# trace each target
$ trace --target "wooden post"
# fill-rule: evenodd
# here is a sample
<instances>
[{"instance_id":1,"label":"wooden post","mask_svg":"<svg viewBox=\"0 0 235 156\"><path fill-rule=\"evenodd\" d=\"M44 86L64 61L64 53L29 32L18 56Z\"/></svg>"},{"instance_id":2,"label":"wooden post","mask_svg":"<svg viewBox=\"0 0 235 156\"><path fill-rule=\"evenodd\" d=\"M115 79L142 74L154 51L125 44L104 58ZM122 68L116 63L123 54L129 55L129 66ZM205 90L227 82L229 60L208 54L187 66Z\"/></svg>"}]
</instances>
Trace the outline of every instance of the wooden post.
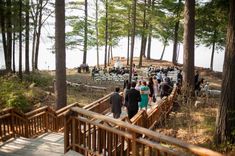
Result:
<instances>
[{"instance_id":1,"label":"wooden post","mask_svg":"<svg viewBox=\"0 0 235 156\"><path fill-rule=\"evenodd\" d=\"M72 148L73 150L78 152L78 151L80 152L78 148L77 149L75 145L80 142L78 140L80 139L77 137L81 137L83 136L78 136L78 121L77 122L76 118L78 114L77 112L71 111L70 114L70 118L72 118L72 128L71 132L72 142ZM80 132L82 130L80 129L79 129Z\"/></svg>"},{"instance_id":2,"label":"wooden post","mask_svg":"<svg viewBox=\"0 0 235 156\"><path fill-rule=\"evenodd\" d=\"M45 115L45 132L48 132L48 118L49 120L48 116L48 112L46 110Z\"/></svg>"},{"instance_id":3,"label":"wooden post","mask_svg":"<svg viewBox=\"0 0 235 156\"><path fill-rule=\"evenodd\" d=\"M65 153L70 150L69 149L68 147L70 146L69 143L70 142L69 139L70 127L69 129L70 126L68 122L70 115L71 114L69 110L68 114L67 112L64 119L64 153Z\"/></svg>"},{"instance_id":4,"label":"wooden post","mask_svg":"<svg viewBox=\"0 0 235 156\"><path fill-rule=\"evenodd\" d=\"M134 131L132 134L133 139L132 137L132 150L131 148L132 152L132 155L134 156L138 156L139 155L138 151L137 147L138 149L136 140L137 136L137 135Z\"/></svg>"},{"instance_id":5,"label":"wooden post","mask_svg":"<svg viewBox=\"0 0 235 156\"><path fill-rule=\"evenodd\" d=\"M15 128L14 127L15 123L14 118L15 120L14 115L14 109L11 109L11 125L12 137L15 137Z\"/></svg>"}]
</instances>

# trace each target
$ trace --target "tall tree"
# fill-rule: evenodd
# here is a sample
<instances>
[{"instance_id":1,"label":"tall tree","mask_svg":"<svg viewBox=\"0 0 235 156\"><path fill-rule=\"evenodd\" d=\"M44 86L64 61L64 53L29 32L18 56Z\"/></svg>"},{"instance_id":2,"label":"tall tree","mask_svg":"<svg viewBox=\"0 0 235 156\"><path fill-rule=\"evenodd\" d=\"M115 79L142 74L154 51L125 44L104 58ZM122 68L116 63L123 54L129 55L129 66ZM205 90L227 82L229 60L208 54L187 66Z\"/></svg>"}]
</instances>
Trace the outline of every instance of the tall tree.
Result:
<instances>
[{"instance_id":1,"label":"tall tree","mask_svg":"<svg viewBox=\"0 0 235 156\"><path fill-rule=\"evenodd\" d=\"M107 66L107 56L108 50L107 52L108 42L108 0L105 0L105 11L106 9L105 15L106 19L105 17L105 52L104 65L105 69Z\"/></svg>"},{"instance_id":2,"label":"tall tree","mask_svg":"<svg viewBox=\"0 0 235 156\"><path fill-rule=\"evenodd\" d=\"M130 30L131 32L129 25L131 25L131 16L130 18L131 13L131 9L132 8L128 7L128 28L127 37L128 35L127 40L128 40L127 43L127 65L129 65L129 64L130 56L129 58L130 54Z\"/></svg>"},{"instance_id":3,"label":"tall tree","mask_svg":"<svg viewBox=\"0 0 235 156\"><path fill-rule=\"evenodd\" d=\"M55 89L56 101L56 108L57 110L67 105L67 100L66 81L66 64L65 45L65 1L63 0L56 0L55 5L55 42L56 62L56 85Z\"/></svg>"},{"instance_id":4,"label":"tall tree","mask_svg":"<svg viewBox=\"0 0 235 156\"><path fill-rule=\"evenodd\" d=\"M19 0L19 76L22 81L22 0Z\"/></svg>"},{"instance_id":5,"label":"tall tree","mask_svg":"<svg viewBox=\"0 0 235 156\"><path fill-rule=\"evenodd\" d=\"M130 83L132 79L132 75L133 59L134 51L135 39L136 23L136 6L137 0L132 0L132 29L131 40L131 44L130 59L130 72L129 77L129 81Z\"/></svg>"},{"instance_id":6,"label":"tall tree","mask_svg":"<svg viewBox=\"0 0 235 156\"><path fill-rule=\"evenodd\" d=\"M218 109L216 124L215 142L218 144L224 143L225 144L229 143L234 144L235 142L235 95L235 90L233 86L235 86L235 2L234 0L230 0L229 3L230 8L229 11L229 20L227 30L227 35L226 46L224 63L223 67L222 84L221 102Z\"/></svg>"},{"instance_id":7,"label":"tall tree","mask_svg":"<svg viewBox=\"0 0 235 156\"><path fill-rule=\"evenodd\" d=\"M195 0L185 0L184 15L184 47L183 62L184 80L185 87L189 90L190 90L190 94L193 94L194 92L194 47L195 29Z\"/></svg>"},{"instance_id":8,"label":"tall tree","mask_svg":"<svg viewBox=\"0 0 235 156\"><path fill-rule=\"evenodd\" d=\"M0 12L1 12L0 16L1 20L0 19L1 25L1 30L2 38L3 48L5 60L5 64L7 67L7 44L6 37L5 22L5 15L6 17L5 12L5 2L4 0L0 0L0 5L1 3L0 8Z\"/></svg>"},{"instance_id":9,"label":"tall tree","mask_svg":"<svg viewBox=\"0 0 235 156\"><path fill-rule=\"evenodd\" d=\"M152 15L154 11L154 8L155 0L149 0L149 4L151 5L151 9L149 17L149 34L148 39L147 54L147 59L148 61L151 57L151 50L152 36L152 22L151 24L152 19Z\"/></svg>"},{"instance_id":10,"label":"tall tree","mask_svg":"<svg viewBox=\"0 0 235 156\"><path fill-rule=\"evenodd\" d=\"M25 30L25 73L28 74L29 74L29 30L30 32L29 28L30 30L29 15L29 8L30 10L29 6L30 8L29 4L29 0L24 1L26 2L25 15L26 16L25 19L25 25L26 23Z\"/></svg>"},{"instance_id":11,"label":"tall tree","mask_svg":"<svg viewBox=\"0 0 235 156\"><path fill-rule=\"evenodd\" d=\"M97 58L97 66L99 69L99 41L98 36L99 32L98 25L98 15L99 17L98 11L99 9L98 4L98 0L95 0L95 5L96 7L95 11L96 9L96 14L95 18L96 18L95 24L96 32L96 44Z\"/></svg>"},{"instance_id":12,"label":"tall tree","mask_svg":"<svg viewBox=\"0 0 235 156\"><path fill-rule=\"evenodd\" d=\"M146 21L146 8L147 4L146 0L144 0L144 8L143 12L144 10L143 21L143 25L141 35L141 45L140 52L139 63L139 67L143 66L142 65L142 59L144 55L145 57L146 45L147 38L146 35L146 24L147 26Z\"/></svg>"},{"instance_id":13,"label":"tall tree","mask_svg":"<svg viewBox=\"0 0 235 156\"><path fill-rule=\"evenodd\" d=\"M84 20L85 24L84 25L84 49L83 60L83 64L86 64L87 54L87 33L88 27L87 29L88 25L87 21L88 19L88 12L87 8L88 4L87 0L85 0L85 4L84 2L85 7L84 11L85 15Z\"/></svg>"},{"instance_id":14,"label":"tall tree","mask_svg":"<svg viewBox=\"0 0 235 156\"><path fill-rule=\"evenodd\" d=\"M15 45L16 47L15 43L16 37L15 36L16 34L14 30L13 35L13 46L12 55L12 59L13 65L12 63L13 68L12 66L13 70L13 74L14 73L16 72L15 61Z\"/></svg>"},{"instance_id":15,"label":"tall tree","mask_svg":"<svg viewBox=\"0 0 235 156\"><path fill-rule=\"evenodd\" d=\"M36 10L34 7L35 6L33 3L32 5L32 12L34 12L33 21L33 32L32 47L32 56L31 61L32 67L32 71L35 71L35 48L36 44L37 32L38 19L39 9L39 4L36 4ZM34 2L32 1L31 1L32 3Z\"/></svg>"},{"instance_id":16,"label":"tall tree","mask_svg":"<svg viewBox=\"0 0 235 156\"><path fill-rule=\"evenodd\" d=\"M174 30L174 37L173 52L172 63L175 64L177 63L177 55L178 43L178 39L179 27L180 21L181 5L181 0L179 0L178 3L176 11L176 20Z\"/></svg>"},{"instance_id":17,"label":"tall tree","mask_svg":"<svg viewBox=\"0 0 235 156\"><path fill-rule=\"evenodd\" d=\"M214 53L217 51L224 51L225 44L226 38L226 24L228 20L227 13L228 15L228 7L224 6L225 5L220 5L219 1L211 1L200 7L198 7L197 12L197 25L196 30L197 40L198 44L202 44L206 46L207 47L211 48L211 56L210 69L213 70L214 58Z\"/></svg>"},{"instance_id":18,"label":"tall tree","mask_svg":"<svg viewBox=\"0 0 235 156\"><path fill-rule=\"evenodd\" d=\"M40 43L41 31L42 25L43 7L44 9L43 4L43 0L39 0L39 12L38 16L39 16L38 20L38 24L37 29L38 27L36 34L36 40L35 55L35 62L34 60L35 65L36 66L34 66L37 71L38 69L38 63L39 49Z\"/></svg>"},{"instance_id":19,"label":"tall tree","mask_svg":"<svg viewBox=\"0 0 235 156\"><path fill-rule=\"evenodd\" d=\"M11 71L12 57L12 21L11 23L12 17L12 4L11 0L8 0L6 1L7 5L7 17L6 15L7 19L6 18L7 26L7 51L6 55L7 53L6 59L7 57L6 64L6 69L9 71Z\"/></svg>"}]
</instances>

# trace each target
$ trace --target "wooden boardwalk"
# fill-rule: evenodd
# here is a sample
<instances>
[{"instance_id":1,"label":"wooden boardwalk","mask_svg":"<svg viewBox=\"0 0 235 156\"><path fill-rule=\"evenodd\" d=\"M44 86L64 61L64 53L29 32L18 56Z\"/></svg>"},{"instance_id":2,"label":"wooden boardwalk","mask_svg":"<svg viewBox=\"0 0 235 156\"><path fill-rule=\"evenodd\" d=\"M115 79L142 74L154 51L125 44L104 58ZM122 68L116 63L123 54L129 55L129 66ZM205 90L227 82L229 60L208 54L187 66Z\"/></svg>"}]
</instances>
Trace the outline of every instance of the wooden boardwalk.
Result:
<instances>
[{"instance_id":1,"label":"wooden boardwalk","mask_svg":"<svg viewBox=\"0 0 235 156\"><path fill-rule=\"evenodd\" d=\"M1 145L0 146L0 156L64 156L64 134L62 133L46 133L36 138L32 139L21 137L14 139L9 140ZM79 156L79 154L72 151L66 153L65 156Z\"/></svg>"},{"instance_id":2,"label":"wooden boardwalk","mask_svg":"<svg viewBox=\"0 0 235 156\"><path fill-rule=\"evenodd\" d=\"M175 86L170 96L168 96L157 102L157 104L152 104L151 109L146 110L140 110L130 121L127 117L126 111L123 111L123 113L119 120L112 118L112 113L110 113L110 106L109 102L110 94L82 108L76 103L70 105L57 111L52 110L48 107L43 107L25 114L21 113L14 109L7 109L0 112L0 141L4 142L2 145L0 142L0 156L58 156L65 155L69 156L90 155L128 155L134 156L139 155L153 155L179 156L186 155L221 156L221 154L210 150L193 145L171 137L165 136L152 130L156 124L161 123L172 109L174 100L177 96L176 91L177 91Z\"/></svg>"}]
</instances>

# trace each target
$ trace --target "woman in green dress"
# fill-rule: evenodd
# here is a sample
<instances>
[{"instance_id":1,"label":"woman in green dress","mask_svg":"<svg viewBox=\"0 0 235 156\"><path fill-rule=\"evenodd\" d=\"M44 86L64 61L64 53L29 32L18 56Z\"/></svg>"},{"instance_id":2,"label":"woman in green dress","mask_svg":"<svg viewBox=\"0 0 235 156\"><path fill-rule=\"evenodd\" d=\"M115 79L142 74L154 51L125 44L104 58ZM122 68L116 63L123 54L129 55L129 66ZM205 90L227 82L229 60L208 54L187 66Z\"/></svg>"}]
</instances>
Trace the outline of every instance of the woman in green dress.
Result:
<instances>
[{"instance_id":1,"label":"woman in green dress","mask_svg":"<svg viewBox=\"0 0 235 156\"><path fill-rule=\"evenodd\" d=\"M140 88L141 99L140 108L141 109L145 108L147 112L148 98L149 93L150 95L150 91L149 87L148 87L146 82L144 81L143 80L142 85Z\"/></svg>"}]
</instances>

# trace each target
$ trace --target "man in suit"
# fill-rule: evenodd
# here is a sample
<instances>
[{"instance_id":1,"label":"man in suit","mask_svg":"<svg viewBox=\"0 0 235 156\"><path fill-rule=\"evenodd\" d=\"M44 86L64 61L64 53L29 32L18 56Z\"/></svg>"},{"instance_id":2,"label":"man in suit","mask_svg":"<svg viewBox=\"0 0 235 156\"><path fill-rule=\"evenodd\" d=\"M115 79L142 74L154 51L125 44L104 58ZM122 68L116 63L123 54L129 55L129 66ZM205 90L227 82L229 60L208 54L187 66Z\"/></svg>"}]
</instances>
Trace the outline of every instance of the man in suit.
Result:
<instances>
[{"instance_id":1,"label":"man in suit","mask_svg":"<svg viewBox=\"0 0 235 156\"><path fill-rule=\"evenodd\" d=\"M130 120L136 113L137 115L138 109L138 102L142 101L141 100L140 92L135 89L136 83L137 82L132 82L131 84L131 88L129 92L127 94L125 98L126 102L127 100L127 104L128 116Z\"/></svg>"},{"instance_id":2,"label":"man in suit","mask_svg":"<svg viewBox=\"0 0 235 156\"><path fill-rule=\"evenodd\" d=\"M118 86L116 89L115 87L115 92L111 95L110 100L111 107L113 115L113 117L117 119L118 118L120 117L122 104L122 98L119 94L120 89Z\"/></svg>"}]
</instances>

